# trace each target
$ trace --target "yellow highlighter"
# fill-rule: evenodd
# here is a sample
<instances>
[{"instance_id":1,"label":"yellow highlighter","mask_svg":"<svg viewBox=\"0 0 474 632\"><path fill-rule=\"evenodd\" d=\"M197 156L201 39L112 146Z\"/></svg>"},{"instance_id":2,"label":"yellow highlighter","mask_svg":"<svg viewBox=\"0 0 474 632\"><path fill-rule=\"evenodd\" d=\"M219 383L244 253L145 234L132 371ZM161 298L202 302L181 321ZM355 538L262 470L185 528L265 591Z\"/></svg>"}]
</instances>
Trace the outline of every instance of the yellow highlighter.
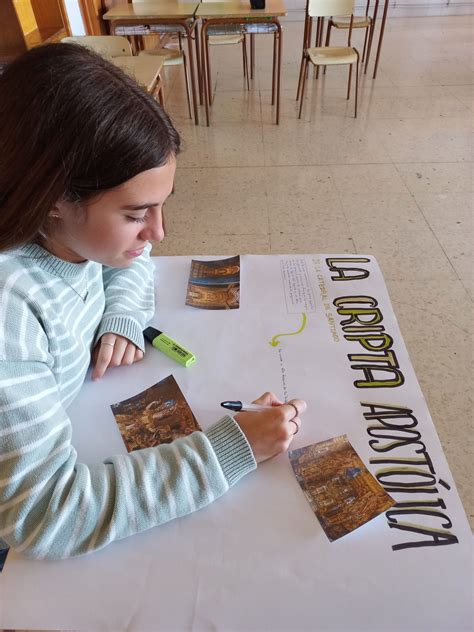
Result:
<instances>
[{"instance_id":1,"label":"yellow highlighter","mask_svg":"<svg viewBox=\"0 0 474 632\"><path fill-rule=\"evenodd\" d=\"M157 329L152 327L149 327L144 330L144 337L157 349L172 359L184 366L188 367L195 363L196 359L195 355L190 351L178 343L170 337Z\"/></svg>"}]
</instances>

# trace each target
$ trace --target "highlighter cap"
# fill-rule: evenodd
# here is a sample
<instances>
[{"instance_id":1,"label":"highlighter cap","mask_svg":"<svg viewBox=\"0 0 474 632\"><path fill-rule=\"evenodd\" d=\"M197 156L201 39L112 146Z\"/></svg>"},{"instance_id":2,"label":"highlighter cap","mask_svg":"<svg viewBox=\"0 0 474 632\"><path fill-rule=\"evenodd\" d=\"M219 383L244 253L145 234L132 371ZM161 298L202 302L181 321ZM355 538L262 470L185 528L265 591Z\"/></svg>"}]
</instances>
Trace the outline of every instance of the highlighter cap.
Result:
<instances>
[{"instance_id":1,"label":"highlighter cap","mask_svg":"<svg viewBox=\"0 0 474 632\"><path fill-rule=\"evenodd\" d=\"M153 340L162 333L162 332L157 329L153 327L148 327L143 331L144 337L148 342L153 343Z\"/></svg>"}]
</instances>

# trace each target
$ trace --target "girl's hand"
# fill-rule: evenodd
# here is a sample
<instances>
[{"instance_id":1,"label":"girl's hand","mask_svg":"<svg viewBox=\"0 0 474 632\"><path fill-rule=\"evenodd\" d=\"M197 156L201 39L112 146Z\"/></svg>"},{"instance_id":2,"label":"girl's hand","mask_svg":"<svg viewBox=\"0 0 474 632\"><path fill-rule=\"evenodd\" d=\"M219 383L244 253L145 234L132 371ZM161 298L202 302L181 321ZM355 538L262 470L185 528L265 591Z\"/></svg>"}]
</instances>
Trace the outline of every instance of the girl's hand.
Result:
<instances>
[{"instance_id":1,"label":"girl's hand","mask_svg":"<svg viewBox=\"0 0 474 632\"><path fill-rule=\"evenodd\" d=\"M96 380L101 378L109 367L115 367L123 365L130 365L142 359L144 354L138 347L125 337L111 333L106 333L100 339L93 352L93 366L92 379Z\"/></svg>"},{"instance_id":2,"label":"girl's hand","mask_svg":"<svg viewBox=\"0 0 474 632\"><path fill-rule=\"evenodd\" d=\"M286 403L281 402L273 393L266 392L252 403L267 406L273 406L275 409L258 412L240 412L233 417L247 437L255 458L258 463L273 457L286 451L291 443L294 435L299 429L301 422L299 415L306 411L306 402L300 399L293 399Z\"/></svg>"}]
</instances>

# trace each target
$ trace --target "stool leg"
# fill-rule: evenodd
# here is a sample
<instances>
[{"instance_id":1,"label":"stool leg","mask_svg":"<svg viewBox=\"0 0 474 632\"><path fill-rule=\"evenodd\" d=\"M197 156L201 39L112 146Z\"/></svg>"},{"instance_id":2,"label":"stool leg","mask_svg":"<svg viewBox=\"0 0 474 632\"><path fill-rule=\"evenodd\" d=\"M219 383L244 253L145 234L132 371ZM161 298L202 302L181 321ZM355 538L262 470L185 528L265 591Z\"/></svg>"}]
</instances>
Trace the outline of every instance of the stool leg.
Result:
<instances>
[{"instance_id":1,"label":"stool leg","mask_svg":"<svg viewBox=\"0 0 474 632\"><path fill-rule=\"evenodd\" d=\"M252 79L254 78L255 56L255 34L251 33L250 36L250 78Z\"/></svg>"},{"instance_id":2,"label":"stool leg","mask_svg":"<svg viewBox=\"0 0 474 632\"><path fill-rule=\"evenodd\" d=\"M308 64L308 60L306 56L304 58L304 65L302 78L301 95L300 105L298 118L301 119L302 110L304 95L304 90L306 82L307 70Z\"/></svg>"},{"instance_id":3,"label":"stool leg","mask_svg":"<svg viewBox=\"0 0 474 632\"><path fill-rule=\"evenodd\" d=\"M321 46L323 34L324 26L324 19L325 18L322 17L318 18L318 25L316 39L316 46L319 47ZM320 65L316 66L316 79L319 77Z\"/></svg>"},{"instance_id":4,"label":"stool leg","mask_svg":"<svg viewBox=\"0 0 474 632\"><path fill-rule=\"evenodd\" d=\"M200 47L199 42L200 38L197 25L196 24L194 37L195 41L195 48L196 62L197 76L198 86L200 105L203 105L202 78L202 73L201 58Z\"/></svg>"},{"instance_id":5,"label":"stool leg","mask_svg":"<svg viewBox=\"0 0 474 632\"><path fill-rule=\"evenodd\" d=\"M305 57L304 56L304 52L303 52L300 66L300 70L296 98L297 102L299 99L300 89L302 81L303 74L304 62Z\"/></svg>"},{"instance_id":6,"label":"stool leg","mask_svg":"<svg viewBox=\"0 0 474 632\"><path fill-rule=\"evenodd\" d=\"M329 46L330 41L330 37L332 25L332 23L331 18L328 23L327 32L326 37L325 46ZM325 76L326 72L327 66L324 66L323 73Z\"/></svg>"},{"instance_id":7,"label":"stool leg","mask_svg":"<svg viewBox=\"0 0 474 632\"><path fill-rule=\"evenodd\" d=\"M356 69L356 77L355 96L355 118L357 118L358 97L358 92L359 72L359 59L357 60Z\"/></svg>"},{"instance_id":8,"label":"stool leg","mask_svg":"<svg viewBox=\"0 0 474 632\"><path fill-rule=\"evenodd\" d=\"M271 103L273 107L275 100L276 69L277 53L277 32L274 33L273 49L273 53L272 76L272 98ZM301 75L301 69L300 72Z\"/></svg>"},{"instance_id":9,"label":"stool leg","mask_svg":"<svg viewBox=\"0 0 474 632\"><path fill-rule=\"evenodd\" d=\"M278 24L278 51L277 74L277 83L276 106L276 125L280 124L279 123L280 107L281 79L281 70L282 48L282 32L280 24Z\"/></svg>"},{"instance_id":10,"label":"stool leg","mask_svg":"<svg viewBox=\"0 0 474 632\"><path fill-rule=\"evenodd\" d=\"M366 30L365 34L363 50L361 62L363 64L364 62L366 50L367 43L368 41L368 37L370 26L368 27L366 27L365 32Z\"/></svg>"},{"instance_id":11,"label":"stool leg","mask_svg":"<svg viewBox=\"0 0 474 632\"><path fill-rule=\"evenodd\" d=\"M209 96L207 76L208 72L209 72L207 64L208 58L208 54L206 53L207 45L207 32L206 25L203 25L201 32L201 44L202 66L202 77L204 98L206 114L206 124L209 128L210 123L209 118Z\"/></svg>"},{"instance_id":12,"label":"stool leg","mask_svg":"<svg viewBox=\"0 0 474 632\"><path fill-rule=\"evenodd\" d=\"M213 99L212 96L212 89L210 61L209 47L209 43L208 38L206 33L205 44L206 68L207 84L208 98L208 102L211 106Z\"/></svg>"},{"instance_id":13,"label":"stool leg","mask_svg":"<svg viewBox=\"0 0 474 632\"><path fill-rule=\"evenodd\" d=\"M307 14L305 18L303 41L302 54L298 83L296 99L298 102L299 98L300 90L302 78L302 74L304 63L304 50L310 46L309 40L311 36L312 20Z\"/></svg>"},{"instance_id":14,"label":"stool leg","mask_svg":"<svg viewBox=\"0 0 474 632\"><path fill-rule=\"evenodd\" d=\"M368 47L365 62L364 74L368 73L367 72L370 56L374 33L376 20L377 11L378 7L378 2L376 5L372 19L371 25L369 31Z\"/></svg>"},{"instance_id":15,"label":"stool leg","mask_svg":"<svg viewBox=\"0 0 474 632\"><path fill-rule=\"evenodd\" d=\"M189 118L192 118L191 103L191 98L189 85L188 70L186 58L186 56L183 51L183 65L185 81L186 91L188 104Z\"/></svg>"},{"instance_id":16,"label":"stool leg","mask_svg":"<svg viewBox=\"0 0 474 632\"><path fill-rule=\"evenodd\" d=\"M199 125L199 120L197 102L196 86L195 81L194 68L193 51L192 38L191 36L192 34L190 29L186 29L187 49L188 47L187 61L189 61L189 68L191 88L192 100L192 105L194 113L195 125ZM197 66L199 63L199 58L196 61Z\"/></svg>"},{"instance_id":17,"label":"stool leg","mask_svg":"<svg viewBox=\"0 0 474 632\"><path fill-rule=\"evenodd\" d=\"M250 90L249 75L248 63L247 52L246 40L246 36L244 34L244 38L242 42L243 53L244 65L244 74L246 78L247 88L248 92Z\"/></svg>"},{"instance_id":18,"label":"stool leg","mask_svg":"<svg viewBox=\"0 0 474 632\"><path fill-rule=\"evenodd\" d=\"M356 76L355 97L355 118L357 118L358 101L359 73L360 58L357 50L355 50L357 56L356 69Z\"/></svg>"}]
</instances>

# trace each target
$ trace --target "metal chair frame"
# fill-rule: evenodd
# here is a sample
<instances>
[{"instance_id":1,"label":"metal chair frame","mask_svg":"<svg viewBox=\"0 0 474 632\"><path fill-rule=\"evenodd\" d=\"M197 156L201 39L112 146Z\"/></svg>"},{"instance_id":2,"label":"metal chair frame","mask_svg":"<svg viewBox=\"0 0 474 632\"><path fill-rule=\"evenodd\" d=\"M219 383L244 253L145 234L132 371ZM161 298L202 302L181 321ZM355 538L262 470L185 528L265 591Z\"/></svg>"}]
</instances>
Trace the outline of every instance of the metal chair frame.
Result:
<instances>
[{"instance_id":1,"label":"metal chair frame","mask_svg":"<svg viewBox=\"0 0 474 632\"><path fill-rule=\"evenodd\" d=\"M312 28L313 26L313 19L317 17L316 40L317 48L324 50L331 51L331 48L339 48L341 47L321 46L324 23L324 18L330 17L327 12L331 4L331 0L307 0L303 40L303 48L296 99L300 98L300 102L298 118L301 118L304 96L304 92L308 71L309 62L316 64L310 57ZM351 6L350 20L349 24L348 33L347 48L352 49L356 56L356 62L344 62L330 65L349 65L349 72L347 94L347 101L350 97L352 73L352 65L356 65L355 108L355 118L357 118L358 94L359 68L360 56L356 48L351 45L351 41L354 15L353 14L354 0L333 0L335 10L338 6L345 7ZM322 63L318 63L315 68L326 65ZM318 4L322 5L322 9L317 8ZM348 15L346 11L344 15Z\"/></svg>"},{"instance_id":2,"label":"metal chair frame","mask_svg":"<svg viewBox=\"0 0 474 632\"><path fill-rule=\"evenodd\" d=\"M364 74L366 74L368 67L372 45L379 5L379 0L375 0L374 11L372 16L369 15L370 4L371 0L367 0L365 14L365 18L369 21L369 25L365 26L358 24L356 20L353 23L352 28L355 29L365 28L366 30L362 55L361 62L363 65L365 60ZM325 46L330 46L330 40L331 28L349 28L347 27L336 26L334 23L334 17L331 17L328 22ZM362 16L354 16L355 19ZM324 75L326 72L326 67L324 70Z\"/></svg>"}]
</instances>

